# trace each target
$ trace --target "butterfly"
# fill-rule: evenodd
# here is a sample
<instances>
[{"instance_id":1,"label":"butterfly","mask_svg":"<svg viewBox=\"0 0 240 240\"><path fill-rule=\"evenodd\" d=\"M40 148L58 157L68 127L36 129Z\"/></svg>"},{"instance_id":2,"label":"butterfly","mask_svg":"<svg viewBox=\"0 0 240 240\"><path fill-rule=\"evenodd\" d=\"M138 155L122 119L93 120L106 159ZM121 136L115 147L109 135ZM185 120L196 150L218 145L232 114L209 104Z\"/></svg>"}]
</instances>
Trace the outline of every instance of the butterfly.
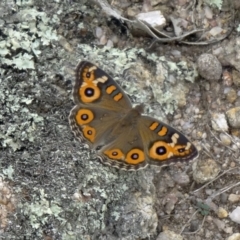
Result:
<instances>
[{"instance_id":1,"label":"butterfly","mask_svg":"<svg viewBox=\"0 0 240 240\"><path fill-rule=\"evenodd\" d=\"M181 133L172 127L154 118L148 116L142 115L143 109L143 105L138 105L133 107L129 98L124 92L122 88L104 71L95 65L87 61L82 61L77 65L75 84L73 88L73 97L75 105L71 111L69 117L69 123L72 131L77 139L88 144L90 148L95 150L99 159L105 164L124 170L136 170L144 168L149 164L163 166L172 164L178 162L184 162L195 159L198 155L196 147Z\"/></svg>"}]
</instances>

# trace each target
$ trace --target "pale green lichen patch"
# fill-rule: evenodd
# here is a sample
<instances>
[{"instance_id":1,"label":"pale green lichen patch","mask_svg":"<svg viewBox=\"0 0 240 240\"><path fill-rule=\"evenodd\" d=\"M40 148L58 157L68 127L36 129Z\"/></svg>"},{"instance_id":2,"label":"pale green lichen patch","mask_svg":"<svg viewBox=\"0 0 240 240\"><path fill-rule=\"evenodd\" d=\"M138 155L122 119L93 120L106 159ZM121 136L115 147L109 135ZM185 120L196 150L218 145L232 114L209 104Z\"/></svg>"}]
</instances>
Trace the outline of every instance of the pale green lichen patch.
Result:
<instances>
[{"instance_id":1,"label":"pale green lichen patch","mask_svg":"<svg viewBox=\"0 0 240 240\"><path fill-rule=\"evenodd\" d=\"M32 6L34 4L34 0L16 0L16 5L23 7L26 6Z\"/></svg>"},{"instance_id":2,"label":"pale green lichen patch","mask_svg":"<svg viewBox=\"0 0 240 240\"><path fill-rule=\"evenodd\" d=\"M8 179L13 180L13 178L14 170L12 165L9 165L11 166L7 166L9 167L2 170L3 173Z\"/></svg>"},{"instance_id":3,"label":"pale green lichen patch","mask_svg":"<svg viewBox=\"0 0 240 240\"><path fill-rule=\"evenodd\" d=\"M42 52L42 47L50 45L52 41L59 40L55 30L51 26L51 24L59 22L57 15L53 13L52 17L48 17L46 13L33 8L20 10L13 16L14 24L11 24L11 19L7 26L2 29L2 34L0 38L0 50L1 64L7 66L11 66L19 70L35 70L35 62L34 58L40 56ZM31 81L36 77L36 72L30 72L28 80L26 77L25 82L17 82L10 77L5 77L0 79L1 86L0 93L0 102L4 104L6 108L1 112L0 117L5 122L5 126L0 129L0 139L3 147L9 146L15 151L21 149L24 145L24 141L28 141L33 142L36 137L37 128L43 125L43 118L36 113L34 113L26 106L31 104L33 100L33 96L29 96L26 94L18 94L18 90L25 92L20 89L26 89L34 85ZM19 1L16 5L23 6L27 6L32 5L33 1ZM0 72L3 77L5 74L5 70L1 67ZM9 120L1 114L9 116ZM8 87L12 84L14 84L13 88Z\"/></svg>"},{"instance_id":4,"label":"pale green lichen patch","mask_svg":"<svg viewBox=\"0 0 240 240\"><path fill-rule=\"evenodd\" d=\"M49 25L53 22L55 23L59 21L58 17L54 14L52 18L48 17L46 13L37 10L33 8L30 9L26 9L19 11L15 16L15 20L19 23L12 25L8 24L8 27L3 29L3 33L5 36L4 40L0 41L0 55L2 59L2 63L7 64L5 65L13 66L18 69L35 69L32 52L37 56L42 53L40 49L42 45L49 45L53 41L59 40L56 31ZM23 50L29 53L20 53L15 56L15 50Z\"/></svg>"},{"instance_id":5,"label":"pale green lichen patch","mask_svg":"<svg viewBox=\"0 0 240 240\"><path fill-rule=\"evenodd\" d=\"M8 46L6 41L0 41L0 56L4 56L8 54L10 53L8 52L10 52L8 48L7 49Z\"/></svg>"},{"instance_id":6,"label":"pale green lichen patch","mask_svg":"<svg viewBox=\"0 0 240 240\"><path fill-rule=\"evenodd\" d=\"M216 6L217 8L221 10L223 2L223 0L205 0L205 4L206 3L212 6Z\"/></svg>"},{"instance_id":7,"label":"pale green lichen patch","mask_svg":"<svg viewBox=\"0 0 240 240\"><path fill-rule=\"evenodd\" d=\"M17 94L18 90L28 86L28 82L17 83L13 88L9 88L9 81L15 81L10 78L0 80L1 87L0 92L0 102L5 106L2 110L0 114L0 118L5 123L0 128L0 141L3 147L10 147L15 151L19 149L25 145L24 142L26 141L33 142L37 135L36 134L37 128L43 125L43 118L36 113L32 112L27 106L33 101L33 97L24 96L26 95L21 96Z\"/></svg>"},{"instance_id":8,"label":"pale green lichen patch","mask_svg":"<svg viewBox=\"0 0 240 240\"><path fill-rule=\"evenodd\" d=\"M47 198L47 194L45 194L43 189L40 189L39 196L31 196L36 200L33 200L30 204L26 203L22 207L23 214L25 214L29 216L29 220L33 228L37 229L44 224L48 222L49 217L54 217L60 221L64 221L64 219L60 217L60 213L63 211L59 206L59 202L58 204L55 200L50 202Z\"/></svg>"},{"instance_id":9,"label":"pale green lichen patch","mask_svg":"<svg viewBox=\"0 0 240 240\"><path fill-rule=\"evenodd\" d=\"M20 53L19 54L15 56L12 60L7 59L3 59L2 62L8 65L14 65L16 69L17 68L21 70L29 69L33 69L35 68L34 65L33 56L30 55L25 53L24 54Z\"/></svg>"}]
</instances>

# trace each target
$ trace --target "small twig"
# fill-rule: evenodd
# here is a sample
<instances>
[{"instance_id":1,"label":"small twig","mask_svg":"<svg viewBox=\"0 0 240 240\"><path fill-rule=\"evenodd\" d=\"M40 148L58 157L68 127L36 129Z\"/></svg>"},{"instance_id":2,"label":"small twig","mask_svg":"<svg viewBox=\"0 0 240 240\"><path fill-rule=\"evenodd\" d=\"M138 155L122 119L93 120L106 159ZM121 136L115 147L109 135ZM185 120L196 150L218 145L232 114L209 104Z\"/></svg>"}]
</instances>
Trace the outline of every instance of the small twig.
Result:
<instances>
[{"instance_id":1,"label":"small twig","mask_svg":"<svg viewBox=\"0 0 240 240\"><path fill-rule=\"evenodd\" d=\"M212 154L209 150L209 148L208 150L204 144L201 144L201 145L206 151L205 152L210 158L214 159L213 155ZM205 141L204 140L204 142L205 142Z\"/></svg>"},{"instance_id":2,"label":"small twig","mask_svg":"<svg viewBox=\"0 0 240 240\"><path fill-rule=\"evenodd\" d=\"M235 150L223 144L221 140L215 136L215 135L211 130L210 126L208 125L209 130L210 132L213 136L218 142L218 143L232 151L235 152Z\"/></svg>"},{"instance_id":3,"label":"small twig","mask_svg":"<svg viewBox=\"0 0 240 240\"><path fill-rule=\"evenodd\" d=\"M233 169L237 169L240 167L234 167L236 168L232 168L225 171L221 174L219 175L215 178L198 189L190 193L192 193L192 194L197 192L204 188L210 184L224 175L230 171L235 170Z\"/></svg>"},{"instance_id":4,"label":"small twig","mask_svg":"<svg viewBox=\"0 0 240 240\"><path fill-rule=\"evenodd\" d=\"M186 33L180 36L176 37L171 37L162 32L161 32L156 29L154 29L154 31L161 35L165 36L167 38L160 38L147 26L148 25L137 19L133 22L138 24L136 25L143 30L144 30L150 35L156 39L157 41L164 42L180 41L182 39L188 36L198 32L205 31L202 29L196 29Z\"/></svg>"},{"instance_id":5,"label":"small twig","mask_svg":"<svg viewBox=\"0 0 240 240\"><path fill-rule=\"evenodd\" d=\"M187 225L199 211L200 210L198 210L194 212L191 217L188 221L183 227L180 233L181 234L194 234L198 232L202 227L205 221L206 217L205 215L201 224L197 230L193 232L183 232Z\"/></svg>"},{"instance_id":6,"label":"small twig","mask_svg":"<svg viewBox=\"0 0 240 240\"><path fill-rule=\"evenodd\" d=\"M211 201L216 197L221 194L231 189L232 188L237 186L240 185L240 180L239 182L232 184L221 189L214 194L213 194L210 196L205 200L206 202Z\"/></svg>"},{"instance_id":7,"label":"small twig","mask_svg":"<svg viewBox=\"0 0 240 240\"><path fill-rule=\"evenodd\" d=\"M229 29L229 32L223 36L217 39L210 41L196 42L192 42L182 41L180 42L188 45L208 45L216 43L221 41L228 37L232 32L233 30L233 26L230 31Z\"/></svg>"},{"instance_id":8,"label":"small twig","mask_svg":"<svg viewBox=\"0 0 240 240\"><path fill-rule=\"evenodd\" d=\"M130 20L121 16L120 12L116 9L112 8L112 6L105 0L96 0L96 2L100 5L102 9L107 15L115 17L115 18L123 20L129 22L134 22Z\"/></svg>"}]
</instances>

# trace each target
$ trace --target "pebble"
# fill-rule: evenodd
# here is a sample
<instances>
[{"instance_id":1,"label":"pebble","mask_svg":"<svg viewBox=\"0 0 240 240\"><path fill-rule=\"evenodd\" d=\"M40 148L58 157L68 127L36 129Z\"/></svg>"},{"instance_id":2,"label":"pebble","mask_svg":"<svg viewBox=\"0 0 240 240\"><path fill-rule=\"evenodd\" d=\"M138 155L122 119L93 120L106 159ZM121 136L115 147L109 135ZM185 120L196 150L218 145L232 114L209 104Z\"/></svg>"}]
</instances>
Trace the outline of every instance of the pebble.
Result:
<instances>
[{"instance_id":1,"label":"pebble","mask_svg":"<svg viewBox=\"0 0 240 240\"><path fill-rule=\"evenodd\" d=\"M178 199L177 192L173 192L169 193L168 195L166 195L165 199L166 203L164 205L164 210L168 215L172 213L171 212L174 210L175 206L176 202L177 204ZM163 202L164 204L164 201Z\"/></svg>"},{"instance_id":2,"label":"pebble","mask_svg":"<svg viewBox=\"0 0 240 240\"><path fill-rule=\"evenodd\" d=\"M239 87L240 85L240 72L236 70L233 70L232 72L232 76L233 82L235 85Z\"/></svg>"},{"instance_id":3,"label":"pebble","mask_svg":"<svg viewBox=\"0 0 240 240\"><path fill-rule=\"evenodd\" d=\"M212 159L206 159L208 160L203 160L194 162L192 165L193 172L193 176L194 180L198 183L204 183L212 180L215 178L216 178L220 171L220 169L216 162Z\"/></svg>"},{"instance_id":4,"label":"pebble","mask_svg":"<svg viewBox=\"0 0 240 240\"><path fill-rule=\"evenodd\" d=\"M112 48L114 45L112 41L113 40L108 40L106 46L110 48Z\"/></svg>"},{"instance_id":5,"label":"pebble","mask_svg":"<svg viewBox=\"0 0 240 240\"><path fill-rule=\"evenodd\" d=\"M183 240L183 237L180 235L174 232L169 230L164 230L166 231L161 232L156 239L157 240Z\"/></svg>"},{"instance_id":6,"label":"pebble","mask_svg":"<svg viewBox=\"0 0 240 240\"><path fill-rule=\"evenodd\" d=\"M137 14L136 18L149 25L154 28L158 28L164 26L166 24L166 20L161 12L161 11L157 10L159 11L153 11L142 13Z\"/></svg>"},{"instance_id":7,"label":"pebble","mask_svg":"<svg viewBox=\"0 0 240 240\"><path fill-rule=\"evenodd\" d=\"M240 129L231 129L231 134L232 136L236 136L236 137L240 138ZM238 149L238 148L237 147L237 149Z\"/></svg>"},{"instance_id":8,"label":"pebble","mask_svg":"<svg viewBox=\"0 0 240 240\"><path fill-rule=\"evenodd\" d=\"M189 176L184 172L180 173L177 173L173 175L173 179L178 185L183 186L187 186L190 182Z\"/></svg>"},{"instance_id":9,"label":"pebble","mask_svg":"<svg viewBox=\"0 0 240 240\"><path fill-rule=\"evenodd\" d=\"M221 113L213 113L211 116L211 120L212 126L214 130L222 132L226 131L227 133L228 129L228 125L225 114Z\"/></svg>"},{"instance_id":10,"label":"pebble","mask_svg":"<svg viewBox=\"0 0 240 240\"><path fill-rule=\"evenodd\" d=\"M220 133L220 137L219 135L222 144L225 146L227 146L231 145L232 141L230 136L225 134L226 133Z\"/></svg>"},{"instance_id":11,"label":"pebble","mask_svg":"<svg viewBox=\"0 0 240 240\"><path fill-rule=\"evenodd\" d=\"M240 107L236 107L234 108L233 108L227 111L226 114L228 121L229 125L233 128L240 128Z\"/></svg>"},{"instance_id":12,"label":"pebble","mask_svg":"<svg viewBox=\"0 0 240 240\"><path fill-rule=\"evenodd\" d=\"M101 27L96 27L96 36L99 40L103 34L103 31Z\"/></svg>"},{"instance_id":13,"label":"pebble","mask_svg":"<svg viewBox=\"0 0 240 240\"><path fill-rule=\"evenodd\" d=\"M232 203L240 202L240 195L234 194L230 194L228 198L228 200Z\"/></svg>"},{"instance_id":14,"label":"pebble","mask_svg":"<svg viewBox=\"0 0 240 240\"><path fill-rule=\"evenodd\" d=\"M222 153L222 146L218 147L219 146L213 146L213 152L216 157L219 157Z\"/></svg>"},{"instance_id":15,"label":"pebble","mask_svg":"<svg viewBox=\"0 0 240 240\"><path fill-rule=\"evenodd\" d=\"M214 27L208 32L213 36L215 36L221 33L223 30L221 27L217 26L215 27Z\"/></svg>"},{"instance_id":16,"label":"pebble","mask_svg":"<svg viewBox=\"0 0 240 240\"><path fill-rule=\"evenodd\" d=\"M107 39L106 35L103 35L101 36L99 41L100 45L105 45L107 43Z\"/></svg>"},{"instance_id":17,"label":"pebble","mask_svg":"<svg viewBox=\"0 0 240 240\"><path fill-rule=\"evenodd\" d=\"M222 74L223 84L226 86L232 86L233 82L233 78L231 73L227 70L224 70Z\"/></svg>"},{"instance_id":18,"label":"pebble","mask_svg":"<svg viewBox=\"0 0 240 240\"><path fill-rule=\"evenodd\" d=\"M224 208L220 207L219 208L217 212L218 217L222 219L222 218L226 218L228 215L227 209L226 211Z\"/></svg>"},{"instance_id":19,"label":"pebble","mask_svg":"<svg viewBox=\"0 0 240 240\"><path fill-rule=\"evenodd\" d=\"M213 55L211 54L203 54L201 55L200 55L197 61L197 65L198 71L200 75L201 76L207 80L213 81L215 80L219 80L221 76L222 72L222 66L218 59Z\"/></svg>"},{"instance_id":20,"label":"pebble","mask_svg":"<svg viewBox=\"0 0 240 240\"><path fill-rule=\"evenodd\" d=\"M213 218L213 221L216 225L219 230L224 230L226 227L225 222L219 219L215 218Z\"/></svg>"},{"instance_id":21,"label":"pebble","mask_svg":"<svg viewBox=\"0 0 240 240\"><path fill-rule=\"evenodd\" d=\"M230 164L231 169L232 168L236 167L236 163L232 161Z\"/></svg>"},{"instance_id":22,"label":"pebble","mask_svg":"<svg viewBox=\"0 0 240 240\"><path fill-rule=\"evenodd\" d=\"M235 233L233 234L229 237L225 240L240 240L240 233Z\"/></svg>"},{"instance_id":23,"label":"pebble","mask_svg":"<svg viewBox=\"0 0 240 240\"><path fill-rule=\"evenodd\" d=\"M228 89L230 90L226 93L226 97L229 103L231 103L235 102L237 98L237 94L236 90L232 89Z\"/></svg>"},{"instance_id":24,"label":"pebble","mask_svg":"<svg viewBox=\"0 0 240 240\"><path fill-rule=\"evenodd\" d=\"M237 223L240 224L240 207L239 206L235 208L229 215L229 216L232 221Z\"/></svg>"},{"instance_id":25,"label":"pebble","mask_svg":"<svg viewBox=\"0 0 240 240\"><path fill-rule=\"evenodd\" d=\"M206 6L205 6L204 10L206 18L208 19L212 19L213 17L213 13L210 7Z\"/></svg>"}]
</instances>

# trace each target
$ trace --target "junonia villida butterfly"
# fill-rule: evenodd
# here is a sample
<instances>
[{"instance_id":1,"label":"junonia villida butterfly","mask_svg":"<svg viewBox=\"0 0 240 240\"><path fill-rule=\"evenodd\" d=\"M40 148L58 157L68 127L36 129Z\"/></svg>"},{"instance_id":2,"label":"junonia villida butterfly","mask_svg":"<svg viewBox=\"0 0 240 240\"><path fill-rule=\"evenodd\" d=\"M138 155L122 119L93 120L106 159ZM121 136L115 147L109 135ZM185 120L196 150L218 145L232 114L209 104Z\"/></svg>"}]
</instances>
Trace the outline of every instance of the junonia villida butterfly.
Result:
<instances>
[{"instance_id":1,"label":"junonia villida butterfly","mask_svg":"<svg viewBox=\"0 0 240 240\"><path fill-rule=\"evenodd\" d=\"M158 120L151 117L142 115L143 108L142 105L133 107L128 96L124 92L118 84L105 72L90 62L83 61L78 64L76 71L76 78L73 93L74 102L76 105L71 111L69 117L70 126L75 136L82 142L87 142L90 147L97 151L98 158L104 163L111 166L126 170L137 170L145 167L149 164L164 166L177 162L182 162L194 159L198 156L198 152L195 146L181 133L172 127Z\"/></svg>"}]
</instances>

